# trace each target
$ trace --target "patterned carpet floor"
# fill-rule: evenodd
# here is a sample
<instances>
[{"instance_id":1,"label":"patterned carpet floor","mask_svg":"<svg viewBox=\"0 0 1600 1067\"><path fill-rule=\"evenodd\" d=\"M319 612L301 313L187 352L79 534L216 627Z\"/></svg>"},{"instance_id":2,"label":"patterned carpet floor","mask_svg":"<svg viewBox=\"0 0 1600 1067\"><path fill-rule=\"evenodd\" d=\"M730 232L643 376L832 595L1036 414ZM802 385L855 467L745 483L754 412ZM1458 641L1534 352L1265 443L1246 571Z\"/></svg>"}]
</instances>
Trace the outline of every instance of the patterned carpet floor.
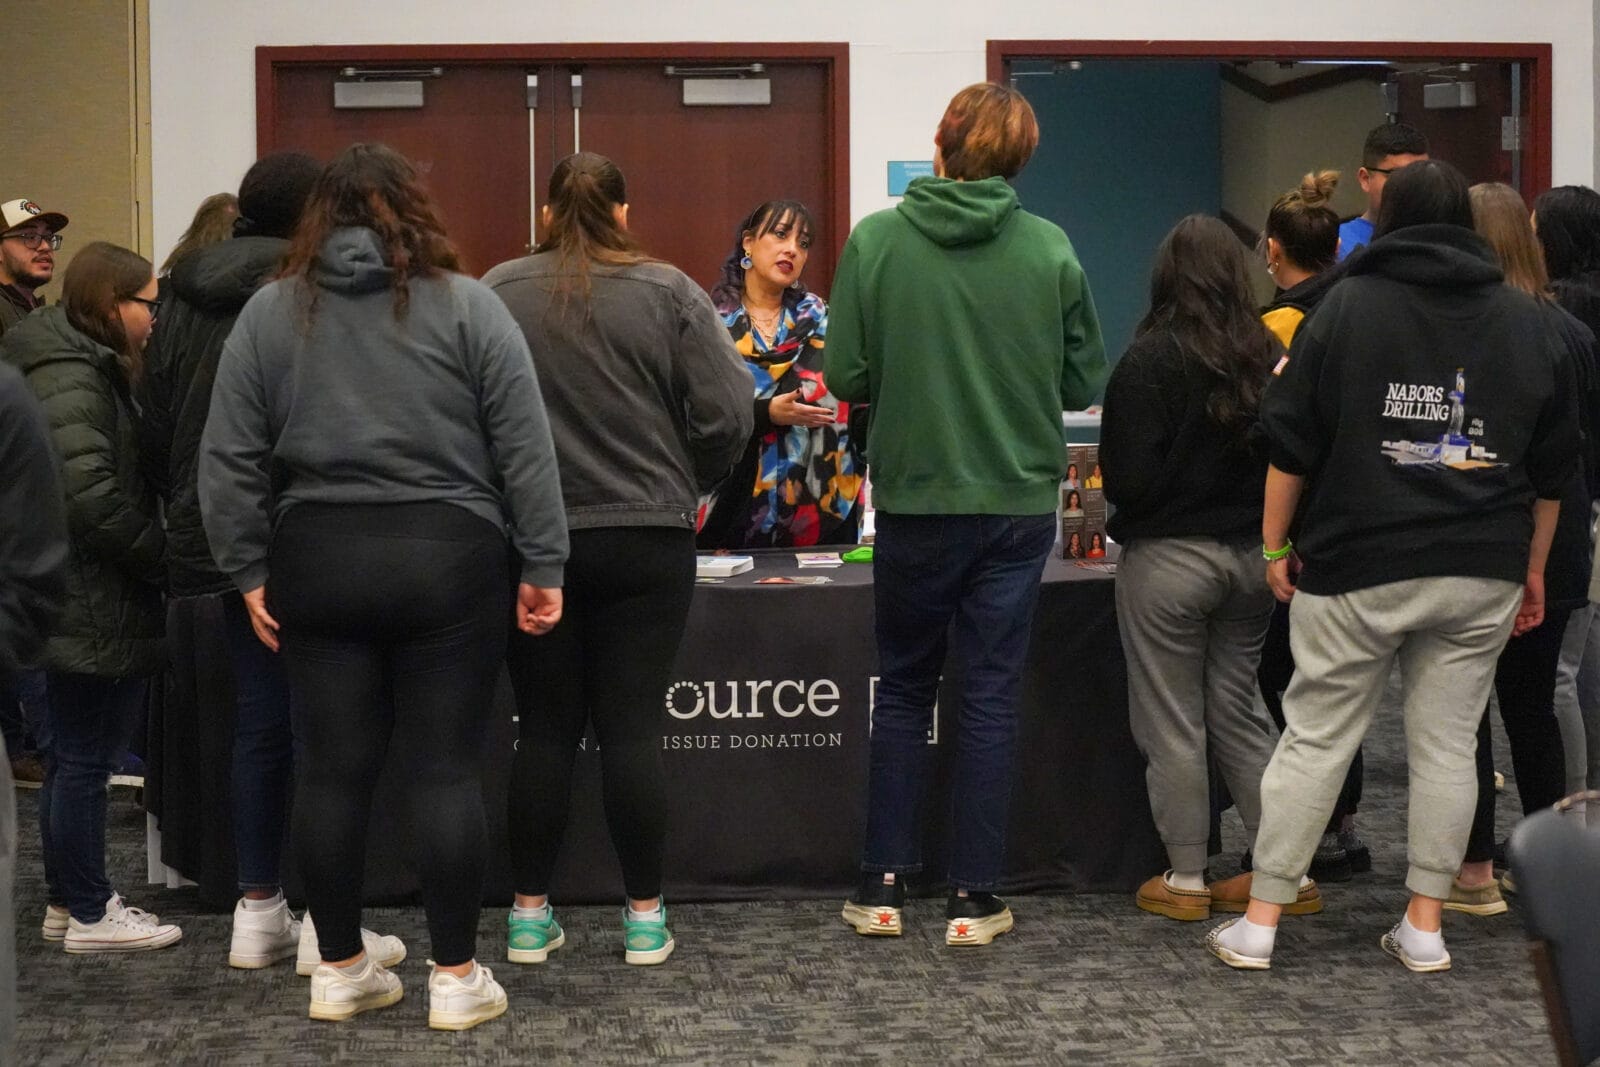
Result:
<instances>
[{"instance_id":1,"label":"patterned carpet floor","mask_svg":"<svg viewBox=\"0 0 1600 1067\"><path fill-rule=\"evenodd\" d=\"M1179 923L1138 912L1129 896L1017 896L1017 928L987 948L957 950L944 946L941 900L914 901L901 939L866 939L849 932L832 901L673 906L677 952L665 966L638 969L622 964L617 908L561 909L569 941L546 965L519 968L502 962L504 911L485 909L480 931L484 957L507 988L512 1009L499 1020L458 1035L426 1029L426 935L418 908L372 909L366 925L405 938L412 954L398 969L407 993L400 1005L338 1025L307 1020L307 984L288 963L251 973L226 966L231 916L197 911L191 892L142 886L144 816L120 788L111 807L110 871L132 901L184 926L184 940L172 949L123 957L71 957L37 936L44 905L32 792L17 792L24 838L18 880L19 1056L28 1065L524 1064L766 1063L1421 1064L1536 1064L1554 1062L1548 1028L1516 916L1482 919L1447 913L1445 933L1456 965L1445 975L1412 975L1382 953L1377 940L1404 910L1404 742L1392 692L1369 739L1361 827L1374 849L1374 872L1325 888L1325 912L1285 920L1271 972L1242 973L1226 969L1202 948L1207 923ZM1230 812L1218 876L1234 873L1243 829ZM1514 787L1501 797L1501 832L1508 832L1518 813Z\"/></svg>"}]
</instances>

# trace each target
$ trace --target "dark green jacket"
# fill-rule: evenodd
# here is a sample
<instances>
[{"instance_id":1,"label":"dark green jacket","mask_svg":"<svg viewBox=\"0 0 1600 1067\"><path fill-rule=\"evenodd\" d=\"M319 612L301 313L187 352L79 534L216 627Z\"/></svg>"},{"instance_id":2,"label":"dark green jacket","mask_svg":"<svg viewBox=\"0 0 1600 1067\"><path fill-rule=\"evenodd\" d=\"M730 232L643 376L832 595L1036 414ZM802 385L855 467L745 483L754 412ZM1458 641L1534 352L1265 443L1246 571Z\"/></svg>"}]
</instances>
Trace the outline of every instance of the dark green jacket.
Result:
<instances>
[{"instance_id":1,"label":"dark green jacket","mask_svg":"<svg viewBox=\"0 0 1600 1067\"><path fill-rule=\"evenodd\" d=\"M61 307L50 307L31 314L0 338L0 358L20 370L45 410L53 443L62 460L70 544L63 609L46 643L40 664L48 669L112 677L131 677L155 673L163 664L164 615L160 585L163 575L164 536L158 521L155 500L139 472L134 419L114 353L71 326Z\"/></svg>"},{"instance_id":2,"label":"dark green jacket","mask_svg":"<svg viewBox=\"0 0 1600 1067\"><path fill-rule=\"evenodd\" d=\"M896 209L876 213L859 222L845 246L831 290L825 377L830 391L842 401L872 404L868 441L874 502L882 511L911 514L1047 514L1055 509L1064 463L1062 410L1090 405L1104 380L1106 364L1101 334L1088 286L1070 243L1060 227L1020 209L1015 192L1000 178L968 182L919 177Z\"/></svg>"}]
</instances>

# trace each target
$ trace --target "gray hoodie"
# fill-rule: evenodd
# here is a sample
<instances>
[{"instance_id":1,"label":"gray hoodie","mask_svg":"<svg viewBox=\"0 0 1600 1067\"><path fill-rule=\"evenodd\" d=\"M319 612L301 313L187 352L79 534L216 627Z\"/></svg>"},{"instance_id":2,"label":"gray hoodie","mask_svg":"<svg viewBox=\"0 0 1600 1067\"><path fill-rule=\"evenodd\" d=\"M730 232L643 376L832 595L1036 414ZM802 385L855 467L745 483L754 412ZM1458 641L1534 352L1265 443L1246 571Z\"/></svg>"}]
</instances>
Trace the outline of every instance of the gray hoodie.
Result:
<instances>
[{"instance_id":1,"label":"gray hoodie","mask_svg":"<svg viewBox=\"0 0 1600 1067\"><path fill-rule=\"evenodd\" d=\"M248 301L223 349L200 451L199 491L206 534L219 567L245 592L267 581L269 543L274 522L298 502L353 504L450 502L501 526L509 520L511 539L523 562L521 581L541 587L560 587L568 545L554 451L534 369L520 329L494 294L473 279L451 274L409 279L409 307L402 319L395 316L392 279L376 234L360 227L333 231L317 260L315 314L307 325L306 281L297 277L270 283Z\"/></svg>"},{"instance_id":2,"label":"gray hoodie","mask_svg":"<svg viewBox=\"0 0 1600 1067\"><path fill-rule=\"evenodd\" d=\"M742 454L753 429L749 374L705 292L678 269L660 262L618 267L592 266L587 300L580 284L563 296L559 253L547 252L504 263L487 272L483 280L505 303L524 332L538 366L560 464L563 496L570 528L613 526L672 526L695 529L698 495L718 483Z\"/></svg>"}]
</instances>

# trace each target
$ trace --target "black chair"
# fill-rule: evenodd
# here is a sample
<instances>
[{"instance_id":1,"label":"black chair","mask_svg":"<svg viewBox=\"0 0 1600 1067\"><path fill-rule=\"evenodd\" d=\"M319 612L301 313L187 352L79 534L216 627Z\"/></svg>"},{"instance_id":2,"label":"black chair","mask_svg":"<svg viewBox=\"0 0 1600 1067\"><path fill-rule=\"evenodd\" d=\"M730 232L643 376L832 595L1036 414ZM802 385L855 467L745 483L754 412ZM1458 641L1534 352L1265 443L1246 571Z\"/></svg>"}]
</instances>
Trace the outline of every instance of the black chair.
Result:
<instances>
[{"instance_id":1,"label":"black chair","mask_svg":"<svg viewBox=\"0 0 1600 1067\"><path fill-rule=\"evenodd\" d=\"M1543 995L1559 1063L1566 1067L1580 1067L1600 1060L1600 889L1600 833L1585 829L1583 819L1566 813L1576 803L1600 804L1600 790L1572 795L1551 808L1524 819L1511 834L1507 856L1517 884L1519 912L1533 944L1530 951Z\"/></svg>"}]
</instances>

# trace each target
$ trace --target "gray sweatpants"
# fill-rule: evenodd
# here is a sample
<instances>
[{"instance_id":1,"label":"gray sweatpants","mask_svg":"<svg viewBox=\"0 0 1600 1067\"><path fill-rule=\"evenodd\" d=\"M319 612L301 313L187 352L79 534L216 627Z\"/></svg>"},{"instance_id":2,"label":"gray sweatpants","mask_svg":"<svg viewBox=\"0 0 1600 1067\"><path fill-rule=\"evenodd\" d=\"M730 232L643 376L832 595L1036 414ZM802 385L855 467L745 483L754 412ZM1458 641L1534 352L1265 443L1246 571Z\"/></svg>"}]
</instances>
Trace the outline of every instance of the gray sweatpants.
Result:
<instances>
[{"instance_id":1,"label":"gray sweatpants","mask_svg":"<svg viewBox=\"0 0 1600 1067\"><path fill-rule=\"evenodd\" d=\"M1476 803L1476 734L1500 655L1521 601L1521 586L1508 581L1466 577L1434 577L1401 581L1328 597L1298 592L1291 603L1291 645L1297 669L1283 701L1286 726L1262 782L1263 817L1256 844L1252 896L1281 905L1293 902L1333 807L1348 766L1367 729L1396 659L1400 665L1409 776L1407 885L1414 893L1446 899L1465 852Z\"/></svg>"},{"instance_id":2,"label":"gray sweatpants","mask_svg":"<svg viewBox=\"0 0 1600 1067\"><path fill-rule=\"evenodd\" d=\"M1153 818L1175 872L1200 873L1206 865L1210 820L1208 744L1252 840L1260 819L1260 780L1272 752L1272 724L1255 699L1257 666L1273 603L1258 545L1229 544L1209 537L1139 539L1125 547L1118 563L1115 588L1119 628L1127 664L1131 733L1148 761L1146 777Z\"/></svg>"}]
</instances>

